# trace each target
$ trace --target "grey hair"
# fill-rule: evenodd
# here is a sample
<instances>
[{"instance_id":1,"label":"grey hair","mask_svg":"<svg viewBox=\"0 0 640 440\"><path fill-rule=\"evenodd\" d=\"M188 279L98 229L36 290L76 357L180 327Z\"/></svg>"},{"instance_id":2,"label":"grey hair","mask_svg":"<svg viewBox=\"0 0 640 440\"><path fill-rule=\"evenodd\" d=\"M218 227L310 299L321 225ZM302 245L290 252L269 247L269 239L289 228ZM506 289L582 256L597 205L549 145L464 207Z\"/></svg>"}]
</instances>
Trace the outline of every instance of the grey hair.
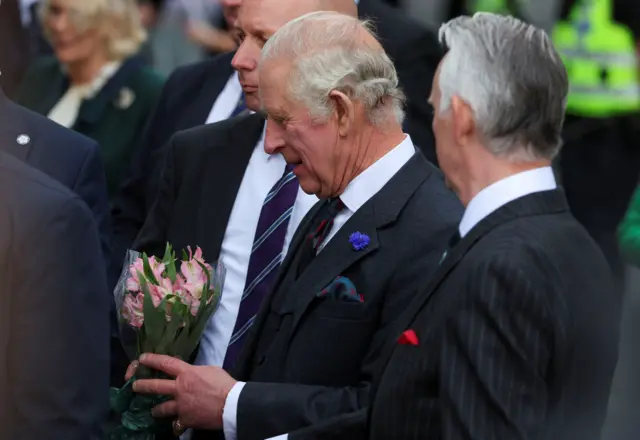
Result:
<instances>
[{"instance_id":1,"label":"grey hair","mask_svg":"<svg viewBox=\"0 0 640 440\"><path fill-rule=\"evenodd\" d=\"M542 159L552 159L558 152L562 144L561 135L568 93L568 78L563 62L545 32L514 18L487 13L477 13L471 17L458 17L442 25L439 31L439 39L449 50L442 63L439 76L440 106L442 112L448 112L453 96L457 96L471 107L477 125L486 142L486 146L494 155L515 161L534 161Z\"/></svg>"},{"instance_id":2,"label":"grey hair","mask_svg":"<svg viewBox=\"0 0 640 440\"><path fill-rule=\"evenodd\" d=\"M400 125L404 118L404 95L398 85L398 77L393 63L381 47L364 41L362 31L368 32L375 39L375 34L370 23L353 17L333 12L314 12L297 18L289 22L272 35L263 48L261 54L260 65L269 60L284 58L292 62L292 70L289 78L288 91L290 98L305 105L313 118L324 119L329 117L333 109L329 95L332 90L337 90L362 103L372 124L379 126L388 122L392 116Z\"/></svg>"}]
</instances>

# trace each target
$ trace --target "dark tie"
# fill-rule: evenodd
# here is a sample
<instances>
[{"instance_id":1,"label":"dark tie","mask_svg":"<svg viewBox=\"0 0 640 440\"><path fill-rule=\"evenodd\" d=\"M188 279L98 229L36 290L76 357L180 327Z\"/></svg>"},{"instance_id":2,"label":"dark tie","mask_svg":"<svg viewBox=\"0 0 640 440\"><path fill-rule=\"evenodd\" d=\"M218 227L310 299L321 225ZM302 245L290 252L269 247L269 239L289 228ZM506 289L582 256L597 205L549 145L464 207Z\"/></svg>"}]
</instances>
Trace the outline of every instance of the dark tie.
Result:
<instances>
[{"instance_id":1,"label":"dark tie","mask_svg":"<svg viewBox=\"0 0 640 440\"><path fill-rule=\"evenodd\" d=\"M345 206L339 197L329 200L318 212L307 233L307 236L302 245L300 258L297 270L297 276L300 276L313 260L317 254L322 244L332 229L335 217L343 210Z\"/></svg>"},{"instance_id":2,"label":"dark tie","mask_svg":"<svg viewBox=\"0 0 640 440\"><path fill-rule=\"evenodd\" d=\"M298 191L298 181L288 164L283 175L269 192L264 201L257 226L244 289L237 319L227 350L223 366L227 371L231 371L241 349L246 335L253 323L264 298L269 292L283 257L283 248L288 225Z\"/></svg>"},{"instance_id":3,"label":"dark tie","mask_svg":"<svg viewBox=\"0 0 640 440\"><path fill-rule=\"evenodd\" d=\"M247 106L246 105L244 93L242 93L239 99L236 107L232 113L230 114L229 118L232 118L249 112L249 110Z\"/></svg>"}]
</instances>

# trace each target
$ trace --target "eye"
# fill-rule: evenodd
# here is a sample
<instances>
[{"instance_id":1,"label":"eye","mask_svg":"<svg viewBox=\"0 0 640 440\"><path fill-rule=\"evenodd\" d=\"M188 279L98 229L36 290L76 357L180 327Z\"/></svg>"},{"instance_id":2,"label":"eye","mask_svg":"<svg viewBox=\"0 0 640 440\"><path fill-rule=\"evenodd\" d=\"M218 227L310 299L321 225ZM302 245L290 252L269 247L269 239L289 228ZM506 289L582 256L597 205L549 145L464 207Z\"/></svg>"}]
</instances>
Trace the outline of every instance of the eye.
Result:
<instances>
[{"instance_id":1,"label":"eye","mask_svg":"<svg viewBox=\"0 0 640 440\"><path fill-rule=\"evenodd\" d=\"M271 116L271 120L279 126L283 127L285 126L287 121L286 118L285 118L281 116Z\"/></svg>"},{"instance_id":2,"label":"eye","mask_svg":"<svg viewBox=\"0 0 640 440\"><path fill-rule=\"evenodd\" d=\"M236 39L238 44L240 44L244 41L246 36L244 32L238 30L236 33Z\"/></svg>"}]
</instances>

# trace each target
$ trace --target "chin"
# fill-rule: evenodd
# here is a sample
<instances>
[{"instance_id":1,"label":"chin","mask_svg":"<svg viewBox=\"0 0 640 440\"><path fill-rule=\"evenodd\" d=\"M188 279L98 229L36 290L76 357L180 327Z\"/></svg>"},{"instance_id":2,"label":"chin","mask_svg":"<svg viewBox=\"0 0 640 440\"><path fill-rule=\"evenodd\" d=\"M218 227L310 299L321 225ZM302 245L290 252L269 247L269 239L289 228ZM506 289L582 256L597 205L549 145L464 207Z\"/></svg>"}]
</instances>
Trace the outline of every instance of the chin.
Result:
<instances>
[{"instance_id":1,"label":"chin","mask_svg":"<svg viewBox=\"0 0 640 440\"><path fill-rule=\"evenodd\" d=\"M258 92L256 91L244 92L243 90L247 107L253 111L257 111L258 110L255 110L260 108L260 102Z\"/></svg>"},{"instance_id":2,"label":"chin","mask_svg":"<svg viewBox=\"0 0 640 440\"><path fill-rule=\"evenodd\" d=\"M55 51L55 55L58 61L62 64L72 64L77 63L82 60L82 57L80 57L73 53L72 51L61 50L59 51Z\"/></svg>"}]
</instances>

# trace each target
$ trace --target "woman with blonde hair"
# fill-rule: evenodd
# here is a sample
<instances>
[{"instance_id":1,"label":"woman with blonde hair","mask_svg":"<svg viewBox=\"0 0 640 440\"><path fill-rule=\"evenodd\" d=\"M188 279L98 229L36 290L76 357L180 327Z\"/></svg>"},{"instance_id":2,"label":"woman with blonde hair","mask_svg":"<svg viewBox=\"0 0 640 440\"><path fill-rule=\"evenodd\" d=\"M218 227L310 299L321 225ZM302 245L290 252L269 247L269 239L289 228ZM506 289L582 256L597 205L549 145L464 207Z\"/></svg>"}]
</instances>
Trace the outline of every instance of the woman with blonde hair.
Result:
<instances>
[{"instance_id":1,"label":"woman with blonde hair","mask_svg":"<svg viewBox=\"0 0 640 440\"><path fill-rule=\"evenodd\" d=\"M163 79L145 65L139 53L146 36L135 0L41 0L40 15L43 31L51 45L55 56L36 60L25 75L17 100L22 105L44 115L64 126L71 128L96 140L101 147L110 197L114 196L120 184L134 151L138 146L146 121L153 109L163 84Z\"/></svg>"}]
</instances>

